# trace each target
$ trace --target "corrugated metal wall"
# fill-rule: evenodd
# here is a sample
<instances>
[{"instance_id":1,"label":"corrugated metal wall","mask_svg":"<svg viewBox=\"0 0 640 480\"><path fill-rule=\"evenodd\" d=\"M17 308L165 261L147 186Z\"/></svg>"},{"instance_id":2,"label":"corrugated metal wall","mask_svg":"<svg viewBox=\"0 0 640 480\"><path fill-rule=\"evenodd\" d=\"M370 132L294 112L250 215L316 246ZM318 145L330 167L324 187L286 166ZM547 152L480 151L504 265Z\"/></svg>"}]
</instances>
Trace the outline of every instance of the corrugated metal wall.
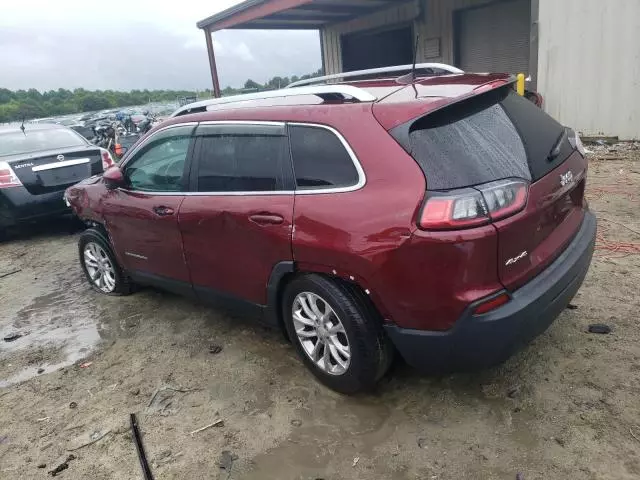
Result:
<instances>
[{"instance_id":1,"label":"corrugated metal wall","mask_svg":"<svg viewBox=\"0 0 640 480\"><path fill-rule=\"evenodd\" d=\"M539 41L538 88L545 97L546 110L563 123L574 127L585 134L617 135L623 139L640 139L640 0L540 0L539 23Z\"/></svg>"}]
</instances>

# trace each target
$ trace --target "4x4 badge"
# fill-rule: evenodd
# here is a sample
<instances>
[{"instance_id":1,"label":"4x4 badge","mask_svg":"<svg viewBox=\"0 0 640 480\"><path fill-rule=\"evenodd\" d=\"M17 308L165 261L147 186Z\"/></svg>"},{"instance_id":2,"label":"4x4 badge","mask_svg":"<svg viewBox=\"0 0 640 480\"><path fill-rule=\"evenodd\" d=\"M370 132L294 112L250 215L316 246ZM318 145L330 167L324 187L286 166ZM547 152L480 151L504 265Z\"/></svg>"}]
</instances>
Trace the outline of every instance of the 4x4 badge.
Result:
<instances>
[{"instance_id":1,"label":"4x4 badge","mask_svg":"<svg viewBox=\"0 0 640 480\"><path fill-rule=\"evenodd\" d=\"M508 266L512 265L516 263L520 260L524 258L528 255L528 252L527 251L523 251L522 253L517 256L513 258L508 259L505 263L505 266Z\"/></svg>"},{"instance_id":2,"label":"4x4 badge","mask_svg":"<svg viewBox=\"0 0 640 480\"><path fill-rule=\"evenodd\" d=\"M562 187L563 187L574 182L573 172L570 170L564 174L560 174L560 182Z\"/></svg>"}]
</instances>

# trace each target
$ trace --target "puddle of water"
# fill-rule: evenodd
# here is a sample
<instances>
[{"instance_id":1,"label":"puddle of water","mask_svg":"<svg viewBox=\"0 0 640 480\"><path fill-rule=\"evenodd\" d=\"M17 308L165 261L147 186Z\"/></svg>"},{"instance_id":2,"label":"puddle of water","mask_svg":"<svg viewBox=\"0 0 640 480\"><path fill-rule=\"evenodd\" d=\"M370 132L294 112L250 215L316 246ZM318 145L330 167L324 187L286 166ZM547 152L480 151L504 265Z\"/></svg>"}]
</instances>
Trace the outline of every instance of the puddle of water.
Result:
<instances>
[{"instance_id":1,"label":"puddle of water","mask_svg":"<svg viewBox=\"0 0 640 480\"><path fill-rule=\"evenodd\" d=\"M73 364L87 356L101 341L101 335L95 309L87 302L83 303L77 294L68 291L53 293L38 297L27 307L18 312L14 322L0 325L0 339L14 332L22 333L22 337L12 342L0 342L0 359L5 358L12 354L20 353L44 347L57 350L56 361L62 355L63 361L49 362L45 358L43 364L34 367L30 365L5 379L0 379L0 388L23 382L38 375L38 369L43 368L46 374Z\"/></svg>"}]
</instances>

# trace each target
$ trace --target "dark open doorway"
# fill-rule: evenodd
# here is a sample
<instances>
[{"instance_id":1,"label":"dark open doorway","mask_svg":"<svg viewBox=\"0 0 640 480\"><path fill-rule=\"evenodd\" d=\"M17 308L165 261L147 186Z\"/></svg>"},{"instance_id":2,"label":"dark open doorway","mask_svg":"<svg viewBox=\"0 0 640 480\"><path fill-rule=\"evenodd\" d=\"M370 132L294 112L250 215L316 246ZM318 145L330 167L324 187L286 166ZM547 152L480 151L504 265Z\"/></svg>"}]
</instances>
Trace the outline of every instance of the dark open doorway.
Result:
<instances>
[{"instance_id":1,"label":"dark open doorway","mask_svg":"<svg viewBox=\"0 0 640 480\"><path fill-rule=\"evenodd\" d=\"M413 62L413 50L414 46L413 31L411 25L389 30L349 34L342 36L342 49L343 71L348 71L382 67L387 66L409 64Z\"/></svg>"}]
</instances>

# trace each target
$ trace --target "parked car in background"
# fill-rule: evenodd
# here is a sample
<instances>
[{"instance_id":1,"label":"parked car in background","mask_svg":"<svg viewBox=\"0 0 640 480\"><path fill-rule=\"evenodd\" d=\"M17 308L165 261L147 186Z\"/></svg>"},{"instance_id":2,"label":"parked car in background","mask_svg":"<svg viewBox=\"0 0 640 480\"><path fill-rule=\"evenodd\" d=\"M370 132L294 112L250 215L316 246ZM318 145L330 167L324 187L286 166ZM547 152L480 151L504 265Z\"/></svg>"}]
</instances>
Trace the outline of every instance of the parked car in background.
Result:
<instances>
[{"instance_id":1,"label":"parked car in background","mask_svg":"<svg viewBox=\"0 0 640 480\"><path fill-rule=\"evenodd\" d=\"M80 263L93 289L105 294L128 294L134 283L153 285L216 304L234 304L285 330L305 364L325 385L347 394L371 388L387 371L395 349L413 366L433 372L485 367L501 362L546 329L572 299L586 275L594 249L596 222L584 198L587 164L579 137L515 92L510 75L455 74L430 77L380 79L311 86L226 98L195 104L202 113L175 115L141 140L116 168L68 189L66 196L77 215L91 226L79 240Z\"/></svg>"},{"instance_id":2,"label":"parked car in background","mask_svg":"<svg viewBox=\"0 0 640 480\"><path fill-rule=\"evenodd\" d=\"M63 200L63 195L66 188L82 180L102 172L114 164L113 160L109 152L94 145L73 130L62 124L12 124L0 126L0 236L10 227L45 217L71 213Z\"/></svg>"}]
</instances>

